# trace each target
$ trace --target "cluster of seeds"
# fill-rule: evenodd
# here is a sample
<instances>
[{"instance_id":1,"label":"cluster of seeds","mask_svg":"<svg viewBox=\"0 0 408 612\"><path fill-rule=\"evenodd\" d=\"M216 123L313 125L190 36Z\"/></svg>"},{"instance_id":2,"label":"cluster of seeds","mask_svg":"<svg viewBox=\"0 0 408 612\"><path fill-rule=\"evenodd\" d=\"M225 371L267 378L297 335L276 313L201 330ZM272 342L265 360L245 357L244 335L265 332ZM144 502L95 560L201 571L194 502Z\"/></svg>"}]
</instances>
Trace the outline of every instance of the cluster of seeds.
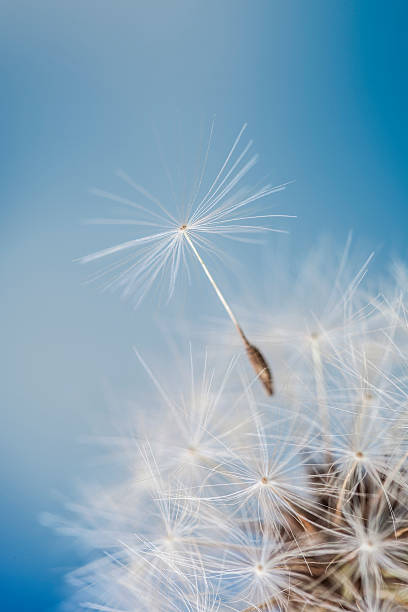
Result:
<instances>
[{"instance_id":1,"label":"cluster of seeds","mask_svg":"<svg viewBox=\"0 0 408 612\"><path fill-rule=\"evenodd\" d=\"M83 504L72 506L73 520L58 522L58 529L78 537L89 548L92 561L69 575L76 592L66 605L68 610L88 609L109 612L217 612L317 611L382 612L408 609L408 375L408 313L406 307L408 278L401 266L394 269L391 285L380 292L362 289L370 258L347 280L348 244L337 268L327 267L330 249L306 261L298 278L288 273L272 284L278 304L250 310L257 313L256 320L241 316L260 350L250 343L199 253L213 250L208 238L215 234L237 238L271 229L258 225L273 214L242 213L244 208L278 190L268 185L254 191L236 187L256 161L244 159L252 143L237 153L245 125L213 182L199 197L208 151L192 199L181 216L172 215L161 202L122 173L126 182L156 208L104 193L108 199L135 209L142 219L123 222L157 227L155 233L130 240L83 258L86 262L114 255L122 257L102 274L109 286L118 287L140 299L164 271L169 270L171 294L180 268L191 254L198 261L239 334L217 333L217 355L191 356L176 389L158 380L152 368L137 354L142 368L156 390L146 403L139 398L129 433L111 440L120 450L118 458L126 458L122 483L88 490ZM236 340L243 342L253 370L227 354ZM101 223L120 223L117 219L101 219ZM175 380L173 373L166 370L164 378ZM264 355L272 365L273 376Z\"/></svg>"},{"instance_id":2,"label":"cluster of seeds","mask_svg":"<svg viewBox=\"0 0 408 612\"><path fill-rule=\"evenodd\" d=\"M269 399L238 357L233 357L220 381L209 357L192 356L176 390L161 382L139 354L140 363L155 389L147 411L142 403L131 432L121 440L119 456L126 457L126 476L118 486L91 491L82 506L74 505L75 518L58 526L65 532L78 535L94 552L94 561L70 575L77 592L67 609L108 610L112 612L159 611L239 612L317 610L381 612L408 609L408 578L407 375L408 319L405 307L405 277L400 272L394 286L382 294L370 295L357 283L345 306L343 288L328 320L323 314L311 333L305 312L303 338L288 307L285 313L295 327L277 329L270 336L266 327L258 339L275 366L276 394ZM255 337L261 331L248 319Z\"/></svg>"}]
</instances>

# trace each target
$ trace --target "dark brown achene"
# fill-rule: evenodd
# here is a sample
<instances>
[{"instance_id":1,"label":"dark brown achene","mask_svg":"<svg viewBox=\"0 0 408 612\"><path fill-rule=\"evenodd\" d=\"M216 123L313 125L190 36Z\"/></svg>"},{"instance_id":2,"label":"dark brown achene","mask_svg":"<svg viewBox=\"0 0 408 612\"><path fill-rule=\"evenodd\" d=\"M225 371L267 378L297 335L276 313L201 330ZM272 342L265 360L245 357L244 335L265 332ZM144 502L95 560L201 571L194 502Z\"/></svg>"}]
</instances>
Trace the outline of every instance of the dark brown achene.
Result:
<instances>
[{"instance_id":1,"label":"dark brown achene","mask_svg":"<svg viewBox=\"0 0 408 612\"><path fill-rule=\"evenodd\" d=\"M269 396L273 395L274 391L273 381L271 372L269 367L265 359L260 351L255 346L250 344L247 341L246 348L248 358L253 367L253 368L259 379L262 383L266 391Z\"/></svg>"}]
</instances>

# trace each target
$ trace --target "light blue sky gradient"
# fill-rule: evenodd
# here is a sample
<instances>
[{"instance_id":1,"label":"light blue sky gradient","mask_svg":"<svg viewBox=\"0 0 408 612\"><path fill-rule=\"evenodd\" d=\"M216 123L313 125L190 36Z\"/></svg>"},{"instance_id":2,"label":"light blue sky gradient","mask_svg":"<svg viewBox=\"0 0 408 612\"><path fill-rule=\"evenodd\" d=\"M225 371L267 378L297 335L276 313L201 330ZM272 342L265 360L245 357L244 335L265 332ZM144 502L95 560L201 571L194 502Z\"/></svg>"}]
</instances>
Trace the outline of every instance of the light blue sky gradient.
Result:
<instances>
[{"instance_id":1,"label":"light blue sky gradient","mask_svg":"<svg viewBox=\"0 0 408 612\"><path fill-rule=\"evenodd\" d=\"M351 228L363 253L375 248L377 269L385 269L390 257L407 258L407 6L406 2L299 1L83 0L3 0L0 7L0 59L1 71L0 120L0 210L2 293L1 305L2 337L1 463L2 493L0 536L2 543L0 607L8 612L53 611L63 597L63 574L81 558L71 543L39 525L38 514L45 510L62 510L61 497L74 498L76 482L95 477L94 449L77 441L97 426L108 431L106 389L138 389L144 377L131 352L132 343L148 353L163 352L156 321L181 312L190 314L203 298L208 301L208 314L220 315L219 306L199 280L192 288L181 288L168 309L155 293L137 313L115 296L99 294L93 286L83 286L85 269L73 264L72 259L114 242L122 233L106 228L82 227L81 219L97 215L99 203L87 190L95 186L122 193L115 171L119 166L149 189L165 197L168 185L160 154L173 166L185 159L187 175L202 133L216 113L216 138L211 154L217 164L245 120L261 159L253 180L296 181L284 192L270 199L274 211L298 214L298 219L290 224L291 236L276 238L298 259L324 234L332 235L340 245ZM245 264L256 275L255 249L249 248ZM243 249L234 252L243 260Z\"/></svg>"}]
</instances>

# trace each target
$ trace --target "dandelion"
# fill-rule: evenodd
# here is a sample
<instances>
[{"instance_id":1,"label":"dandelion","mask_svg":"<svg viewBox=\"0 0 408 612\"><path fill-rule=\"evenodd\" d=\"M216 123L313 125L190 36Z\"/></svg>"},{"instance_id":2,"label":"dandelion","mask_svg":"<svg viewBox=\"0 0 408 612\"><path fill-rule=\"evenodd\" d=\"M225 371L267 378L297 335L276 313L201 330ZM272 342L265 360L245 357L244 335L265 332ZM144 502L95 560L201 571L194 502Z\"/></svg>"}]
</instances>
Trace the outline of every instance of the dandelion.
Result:
<instances>
[{"instance_id":1,"label":"dandelion","mask_svg":"<svg viewBox=\"0 0 408 612\"><path fill-rule=\"evenodd\" d=\"M45 516L43 520L64 534L74 536L89 550L90 562L70 574L72 596L65 605L68 611L83 609L110 612L289 612L397 612L408 609L408 314L406 305L408 274L402 264L396 265L388 281L369 289L365 281L372 255L351 273L348 261L352 239L348 240L336 268L328 264L330 254L324 249L307 259L297 278L286 272L284 282L272 282L279 287L279 302L258 308L255 324L248 315L256 341L262 341L274 355L274 376L279 380L278 391L269 401L258 398L236 355L224 362L222 353L196 355L191 348L179 382L170 369L162 374L135 348L138 363L153 388L148 412L142 401L132 403L131 427L111 440L125 466L122 480L108 486L87 488L83 502L69 505L70 517L62 519ZM202 256L216 251L211 239L217 235L242 240L271 229L265 220L274 216L255 211L251 205L285 186L246 190L239 185L257 159L246 159L252 143L240 148L244 125L214 180L203 190L213 126L201 171L191 197L178 213L168 210L160 201L121 172L122 177L150 206L104 192L97 193L137 211L137 219L100 219L101 223L123 223L156 230L85 257L81 261L95 261L107 256L118 257L102 274L107 286L119 288L138 302L164 272L169 276L169 297L173 293L177 276L192 256L197 260L237 330L253 368L270 396L273 390L272 376L263 355L250 343Z\"/></svg>"},{"instance_id":2,"label":"dandelion","mask_svg":"<svg viewBox=\"0 0 408 612\"><path fill-rule=\"evenodd\" d=\"M206 353L199 359L190 348L189 367L183 367L180 384L163 380L136 350L137 357L153 387L155 409L145 417L134 415L136 425L122 435L126 472L122 482L107 488L89 489L84 503L71 505L71 520L46 519L63 533L75 536L93 552L94 560L69 576L74 596L65 604L68 610L84 609L126 612L159 610L163 612L264 612L308 610L342 612L397 612L408 609L408 441L408 346L405 273L400 265L394 281L371 293L363 286L366 264L345 285L343 299L339 293L331 326L329 312L314 326L319 335L298 349L299 328L276 327L277 346L286 331L285 359L281 359L278 373L284 381L272 402L264 403L253 393L253 381L247 381L236 356L222 368ZM297 300L296 321L308 320L311 311L301 312L302 300ZM271 311L273 320L287 321L287 309L282 313ZM300 278L296 292L309 284ZM340 275L333 273L335 280L340 293ZM259 329L259 337L274 338ZM122 438L113 437L117 447Z\"/></svg>"},{"instance_id":3,"label":"dandelion","mask_svg":"<svg viewBox=\"0 0 408 612\"><path fill-rule=\"evenodd\" d=\"M118 259L103 271L98 273L94 278L110 277L105 283L105 288L120 288L124 296L134 295L136 305L140 302L160 275L167 272L169 277L169 299L174 291L177 277L181 266L187 268L188 250L196 258L235 327L245 347L249 361L269 396L273 393L272 376L268 365L260 350L249 342L229 304L208 268L199 250L210 252L216 251L210 239L217 236L244 241L251 235L269 231L280 232L284 230L269 227L264 223L273 218L291 216L278 214L257 214L254 205L268 196L284 189L286 184L275 186L268 185L252 190L241 186L242 180L258 160L256 155L247 158L253 143L249 141L240 151L240 143L247 124L242 127L217 175L203 195L202 188L213 131L212 123L208 143L197 185L190 200L182 204L178 212L173 213L156 197L135 182L123 171L118 172L119 176L150 204L146 205L97 189L96 194L137 211L138 219L95 219L93 223L134 225L154 232L80 258L81 263L92 262L110 255Z\"/></svg>"}]
</instances>

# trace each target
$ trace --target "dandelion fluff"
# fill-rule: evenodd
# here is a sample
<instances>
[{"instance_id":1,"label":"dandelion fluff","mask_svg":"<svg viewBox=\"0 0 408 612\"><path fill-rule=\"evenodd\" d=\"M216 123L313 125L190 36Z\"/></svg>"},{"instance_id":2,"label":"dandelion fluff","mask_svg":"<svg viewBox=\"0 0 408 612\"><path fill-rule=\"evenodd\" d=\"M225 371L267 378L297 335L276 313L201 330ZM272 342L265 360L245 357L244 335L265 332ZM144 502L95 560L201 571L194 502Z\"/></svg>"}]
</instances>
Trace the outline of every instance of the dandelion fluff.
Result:
<instances>
[{"instance_id":1,"label":"dandelion fluff","mask_svg":"<svg viewBox=\"0 0 408 612\"><path fill-rule=\"evenodd\" d=\"M243 239L271 229L266 223L272 216L249 208L277 190L269 186L246 191L240 183L256 162L256 156L247 158L252 143L240 149L244 126L216 175L201 195L208 150L191 199L185 204L182 216L166 208L157 198L122 172L121 176L145 203L107 193L99 194L135 212L137 218L122 221L137 229L149 228L143 235L85 257L82 261L96 261L106 257L118 257L103 276L107 283L139 301L164 271L168 275L170 295L174 290L177 275L189 256L196 258L237 330L256 375L250 379L236 356L228 361L219 349L214 357L186 350L187 358L178 381L170 368L162 374L156 362L149 363L140 349L135 349L136 362L151 384L156 410L147 416L142 401L133 406L135 426L113 443L128 457L121 482L87 489L82 502L70 505L67 518L43 517L46 522L64 534L76 537L89 552L88 563L70 574L71 596L65 605L67 610L87 609L114 612L270 612L274 611L395 612L408 609L408 353L407 272L402 263L395 266L387 282L370 288L366 278L373 255L369 255L351 272L348 264L351 242L347 242L336 267L320 268L330 255L324 250L308 259L297 278L288 275L286 294L282 283L276 305L264 299L262 308L256 307L256 322L246 317L256 339L274 356L276 391L272 398L258 397L256 382L259 378L270 397L274 383L266 360L247 338L201 254L212 250L212 236ZM101 220L116 225L120 220Z\"/></svg>"},{"instance_id":2,"label":"dandelion fluff","mask_svg":"<svg viewBox=\"0 0 408 612\"><path fill-rule=\"evenodd\" d=\"M68 611L83 608L90 610L231 611L243 612L312 610L397 612L408 608L408 487L407 468L408 344L405 277L401 265L396 276L380 290L370 294L359 275L342 316L336 315L335 332L316 349L299 352L296 342L288 342L284 349L289 358L281 363L278 374L301 382L302 394L292 394L284 386L270 403L259 399L236 358L225 365L223 376L207 354L200 360L192 351L177 389L137 352L140 364L149 379L160 410L141 428L132 429L134 456L121 484L92 490L81 504L71 505L71 519L47 519L57 530L76 537L93 552L94 561L70 574L73 596L66 604Z\"/></svg>"}]
</instances>

